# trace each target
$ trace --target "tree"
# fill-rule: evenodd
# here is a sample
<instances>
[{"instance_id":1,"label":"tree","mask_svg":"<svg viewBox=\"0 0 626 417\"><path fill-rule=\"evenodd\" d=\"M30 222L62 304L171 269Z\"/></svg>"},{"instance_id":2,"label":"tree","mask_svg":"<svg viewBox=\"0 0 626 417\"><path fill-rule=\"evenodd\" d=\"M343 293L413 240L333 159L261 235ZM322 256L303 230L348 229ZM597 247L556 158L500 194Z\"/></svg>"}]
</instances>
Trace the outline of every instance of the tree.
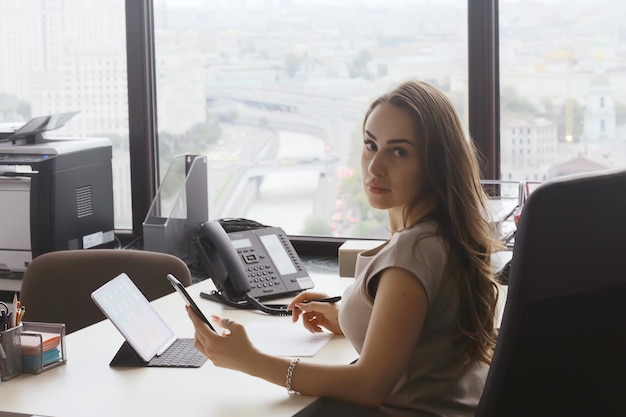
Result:
<instances>
[{"instance_id":1,"label":"tree","mask_svg":"<svg viewBox=\"0 0 626 417\"><path fill-rule=\"evenodd\" d=\"M14 114L21 116L24 120L28 120L32 118L32 110L30 104L17 98L16 96L0 93L0 115L5 114L10 117Z\"/></svg>"},{"instance_id":2,"label":"tree","mask_svg":"<svg viewBox=\"0 0 626 417\"><path fill-rule=\"evenodd\" d=\"M332 234L332 231L328 222L328 220L323 218L319 216L312 216L306 219L304 227L303 234L307 235L316 236L327 236Z\"/></svg>"},{"instance_id":3,"label":"tree","mask_svg":"<svg viewBox=\"0 0 626 417\"><path fill-rule=\"evenodd\" d=\"M619 126L626 124L626 104L618 101L615 101L616 117L616 125Z\"/></svg>"},{"instance_id":4,"label":"tree","mask_svg":"<svg viewBox=\"0 0 626 417\"><path fill-rule=\"evenodd\" d=\"M208 115L206 121L195 125L186 132L180 135L174 135L165 131L159 132L159 145L160 159L166 161L170 161L174 156L182 154L205 154L207 149L207 145L216 142L221 137L222 133L218 117Z\"/></svg>"},{"instance_id":5,"label":"tree","mask_svg":"<svg viewBox=\"0 0 626 417\"><path fill-rule=\"evenodd\" d=\"M371 53L367 50L363 50L357 55L353 61L349 66L349 72L350 78L357 78L362 77L368 79L374 78L372 74L367 70L367 64L371 61L373 57Z\"/></svg>"},{"instance_id":6,"label":"tree","mask_svg":"<svg viewBox=\"0 0 626 417\"><path fill-rule=\"evenodd\" d=\"M509 113L517 115L536 115L539 111L528 99L520 97L512 86L506 86L502 88L500 96L500 106L502 114Z\"/></svg>"},{"instance_id":7,"label":"tree","mask_svg":"<svg viewBox=\"0 0 626 417\"><path fill-rule=\"evenodd\" d=\"M285 58L285 71L288 76L288 77L293 78L298 71L300 67L301 63L301 59L299 57L294 54L288 54Z\"/></svg>"}]
</instances>

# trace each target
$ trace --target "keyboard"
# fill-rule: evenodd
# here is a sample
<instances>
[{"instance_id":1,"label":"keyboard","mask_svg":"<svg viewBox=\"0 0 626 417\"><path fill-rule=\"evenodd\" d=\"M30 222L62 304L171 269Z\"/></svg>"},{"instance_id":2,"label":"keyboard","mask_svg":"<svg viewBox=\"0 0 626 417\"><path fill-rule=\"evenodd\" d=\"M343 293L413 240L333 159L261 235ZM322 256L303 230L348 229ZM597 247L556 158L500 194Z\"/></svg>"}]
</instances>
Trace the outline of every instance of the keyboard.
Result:
<instances>
[{"instance_id":1,"label":"keyboard","mask_svg":"<svg viewBox=\"0 0 626 417\"><path fill-rule=\"evenodd\" d=\"M207 357L197 350L194 345L194 339L188 338L179 338L162 354L151 359L147 366L154 367L175 367L196 368L201 366L207 359Z\"/></svg>"}]
</instances>

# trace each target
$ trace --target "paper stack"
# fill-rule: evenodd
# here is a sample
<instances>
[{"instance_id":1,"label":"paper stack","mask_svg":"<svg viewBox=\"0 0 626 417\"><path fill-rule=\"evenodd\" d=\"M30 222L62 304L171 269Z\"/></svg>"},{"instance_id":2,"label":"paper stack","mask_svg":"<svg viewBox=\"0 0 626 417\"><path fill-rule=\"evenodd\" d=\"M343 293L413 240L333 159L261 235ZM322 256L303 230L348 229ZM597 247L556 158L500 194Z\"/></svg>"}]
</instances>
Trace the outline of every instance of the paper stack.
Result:
<instances>
[{"instance_id":1,"label":"paper stack","mask_svg":"<svg viewBox=\"0 0 626 417\"><path fill-rule=\"evenodd\" d=\"M57 333L41 332L30 331L21 335L22 363L24 370L38 370L54 362L61 360L61 353L59 347L61 340L61 335Z\"/></svg>"}]
</instances>

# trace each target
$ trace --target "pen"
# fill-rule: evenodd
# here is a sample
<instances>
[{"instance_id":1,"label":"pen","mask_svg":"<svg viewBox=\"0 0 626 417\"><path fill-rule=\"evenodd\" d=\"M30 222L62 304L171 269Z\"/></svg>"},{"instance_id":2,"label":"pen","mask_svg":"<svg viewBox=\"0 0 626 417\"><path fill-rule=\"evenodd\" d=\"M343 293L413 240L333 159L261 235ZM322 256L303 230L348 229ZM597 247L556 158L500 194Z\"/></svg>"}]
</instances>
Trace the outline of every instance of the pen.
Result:
<instances>
[{"instance_id":1,"label":"pen","mask_svg":"<svg viewBox=\"0 0 626 417\"><path fill-rule=\"evenodd\" d=\"M23 306L21 306L16 316L16 326L18 326L21 324L23 316L24 316L25 312L25 307Z\"/></svg>"},{"instance_id":2,"label":"pen","mask_svg":"<svg viewBox=\"0 0 626 417\"><path fill-rule=\"evenodd\" d=\"M304 301L304 303L315 302L334 303L335 303L341 300L341 296L335 296L333 297L323 298L319 299L311 300Z\"/></svg>"}]
</instances>

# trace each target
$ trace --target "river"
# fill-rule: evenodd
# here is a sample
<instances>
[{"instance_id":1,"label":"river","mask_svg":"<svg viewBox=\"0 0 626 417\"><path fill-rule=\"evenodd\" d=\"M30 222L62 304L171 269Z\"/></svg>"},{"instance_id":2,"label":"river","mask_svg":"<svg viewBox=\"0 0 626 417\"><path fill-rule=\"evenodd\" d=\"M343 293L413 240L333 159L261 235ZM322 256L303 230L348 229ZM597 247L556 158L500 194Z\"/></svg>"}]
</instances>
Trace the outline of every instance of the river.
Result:
<instances>
[{"instance_id":1,"label":"river","mask_svg":"<svg viewBox=\"0 0 626 417\"><path fill-rule=\"evenodd\" d=\"M300 234L304 231L305 221L313 214L315 206L315 199L318 194L320 183L320 170L318 166L299 164L298 168L287 171L282 170L265 175L255 198L247 210L245 217L267 225L281 227L289 234ZM278 131L279 148L277 159L286 162L318 159L323 160L325 143L321 138L303 133L288 131Z\"/></svg>"}]
</instances>

